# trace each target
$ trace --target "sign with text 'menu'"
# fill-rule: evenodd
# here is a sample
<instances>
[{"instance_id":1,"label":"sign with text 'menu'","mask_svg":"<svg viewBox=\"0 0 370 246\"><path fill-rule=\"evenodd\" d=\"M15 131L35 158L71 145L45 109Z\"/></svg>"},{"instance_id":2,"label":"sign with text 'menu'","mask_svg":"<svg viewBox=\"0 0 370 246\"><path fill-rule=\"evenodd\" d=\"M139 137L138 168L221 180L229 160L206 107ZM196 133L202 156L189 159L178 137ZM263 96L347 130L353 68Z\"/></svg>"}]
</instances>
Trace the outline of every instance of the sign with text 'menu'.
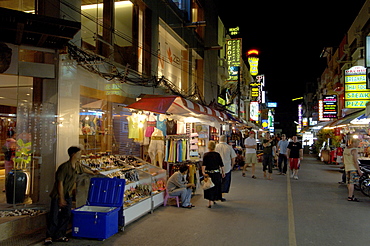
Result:
<instances>
[{"instance_id":1,"label":"sign with text 'menu'","mask_svg":"<svg viewBox=\"0 0 370 246\"><path fill-rule=\"evenodd\" d=\"M355 66L345 71L345 108L366 108L366 104L370 101L370 89L366 89L366 68L362 66Z\"/></svg>"}]
</instances>

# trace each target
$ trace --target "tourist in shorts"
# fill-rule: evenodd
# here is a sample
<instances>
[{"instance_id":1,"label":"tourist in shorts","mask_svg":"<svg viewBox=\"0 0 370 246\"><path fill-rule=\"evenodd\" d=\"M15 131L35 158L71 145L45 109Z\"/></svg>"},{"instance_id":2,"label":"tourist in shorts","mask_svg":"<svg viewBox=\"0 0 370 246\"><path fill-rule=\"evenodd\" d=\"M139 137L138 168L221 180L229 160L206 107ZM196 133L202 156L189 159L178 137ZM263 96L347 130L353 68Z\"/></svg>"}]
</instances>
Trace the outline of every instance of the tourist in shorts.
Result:
<instances>
[{"instance_id":1,"label":"tourist in shorts","mask_svg":"<svg viewBox=\"0 0 370 246\"><path fill-rule=\"evenodd\" d=\"M257 145L255 137L255 133L252 129L249 133L249 137L245 139L244 145L245 147L245 164L243 167L242 176L244 177L247 175L245 174L247 166L250 164L252 165L252 178L256 179L255 172L255 165L257 162L257 158L256 149Z\"/></svg>"}]
</instances>

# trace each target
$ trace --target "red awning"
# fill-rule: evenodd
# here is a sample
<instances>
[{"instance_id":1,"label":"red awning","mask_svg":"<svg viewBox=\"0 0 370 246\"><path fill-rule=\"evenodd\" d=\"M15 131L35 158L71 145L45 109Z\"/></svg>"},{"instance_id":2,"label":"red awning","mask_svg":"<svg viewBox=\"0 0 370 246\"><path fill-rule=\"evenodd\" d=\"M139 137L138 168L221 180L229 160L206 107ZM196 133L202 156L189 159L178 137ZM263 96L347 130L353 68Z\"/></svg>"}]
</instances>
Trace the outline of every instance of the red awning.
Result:
<instances>
[{"instance_id":1,"label":"red awning","mask_svg":"<svg viewBox=\"0 0 370 246\"><path fill-rule=\"evenodd\" d=\"M147 111L164 114L166 113L178 115L189 116L205 115L214 117L220 120L226 120L228 116L224 113L199 104L198 103L194 103L186 99L182 98L178 96L145 96L138 101L127 106L129 108Z\"/></svg>"}]
</instances>

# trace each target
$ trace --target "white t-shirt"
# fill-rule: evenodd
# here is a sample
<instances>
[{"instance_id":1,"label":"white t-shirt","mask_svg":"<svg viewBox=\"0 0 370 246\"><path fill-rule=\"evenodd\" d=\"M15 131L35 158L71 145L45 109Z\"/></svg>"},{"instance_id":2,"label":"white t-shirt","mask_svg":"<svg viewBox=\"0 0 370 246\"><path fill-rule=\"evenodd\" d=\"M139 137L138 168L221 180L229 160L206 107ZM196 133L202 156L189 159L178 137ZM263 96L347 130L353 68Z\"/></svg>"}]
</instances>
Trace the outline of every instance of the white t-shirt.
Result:
<instances>
[{"instance_id":1,"label":"white t-shirt","mask_svg":"<svg viewBox=\"0 0 370 246\"><path fill-rule=\"evenodd\" d=\"M221 142L216 146L215 151L219 153L222 159L224 165L224 169L225 173L227 173L231 171L232 158L236 158L236 154L233 148L228 144L224 142Z\"/></svg>"},{"instance_id":2,"label":"white t-shirt","mask_svg":"<svg viewBox=\"0 0 370 246\"><path fill-rule=\"evenodd\" d=\"M248 137L247 139L246 137L244 144L245 146L250 145L250 146L255 145L257 145L256 140L257 139ZM249 153L256 153L256 149L252 148L254 149L250 148L245 148L245 152L246 154Z\"/></svg>"}]
</instances>

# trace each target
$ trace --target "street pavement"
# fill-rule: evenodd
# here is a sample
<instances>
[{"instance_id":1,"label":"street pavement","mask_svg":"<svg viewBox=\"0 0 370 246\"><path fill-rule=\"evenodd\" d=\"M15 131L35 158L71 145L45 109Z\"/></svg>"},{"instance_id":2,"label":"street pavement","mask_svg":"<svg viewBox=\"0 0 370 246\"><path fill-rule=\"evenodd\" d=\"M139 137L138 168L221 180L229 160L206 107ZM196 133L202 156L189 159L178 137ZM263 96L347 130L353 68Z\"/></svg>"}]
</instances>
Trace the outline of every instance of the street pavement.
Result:
<instances>
[{"instance_id":1,"label":"street pavement","mask_svg":"<svg viewBox=\"0 0 370 246\"><path fill-rule=\"evenodd\" d=\"M256 171L257 179L252 179L249 169L246 177L242 177L240 169L232 172L232 184L230 193L225 195L226 202L219 202L211 208L207 208L208 202L203 199L202 189L198 189L192 200L195 207L191 209L178 208L174 206L160 207L124 228L124 230L103 241L71 238L69 243L53 243L53 245L76 245L80 246L101 245L146 245L150 246L177 245L182 246L193 245L272 245L276 246L335 245L369 245L369 234L368 230L370 222L370 198L363 195L360 191L355 191L355 196L359 198L362 202L347 202L347 186L338 184L341 179L341 174L337 165L330 165L322 163L312 156L306 156L302 162L298 180L292 179L288 176L278 175L274 169L273 180L263 179L262 165L258 164ZM19 245L43 245L41 241L45 232L33 235L34 243L26 244L19 241Z\"/></svg>"}]
</instances>

